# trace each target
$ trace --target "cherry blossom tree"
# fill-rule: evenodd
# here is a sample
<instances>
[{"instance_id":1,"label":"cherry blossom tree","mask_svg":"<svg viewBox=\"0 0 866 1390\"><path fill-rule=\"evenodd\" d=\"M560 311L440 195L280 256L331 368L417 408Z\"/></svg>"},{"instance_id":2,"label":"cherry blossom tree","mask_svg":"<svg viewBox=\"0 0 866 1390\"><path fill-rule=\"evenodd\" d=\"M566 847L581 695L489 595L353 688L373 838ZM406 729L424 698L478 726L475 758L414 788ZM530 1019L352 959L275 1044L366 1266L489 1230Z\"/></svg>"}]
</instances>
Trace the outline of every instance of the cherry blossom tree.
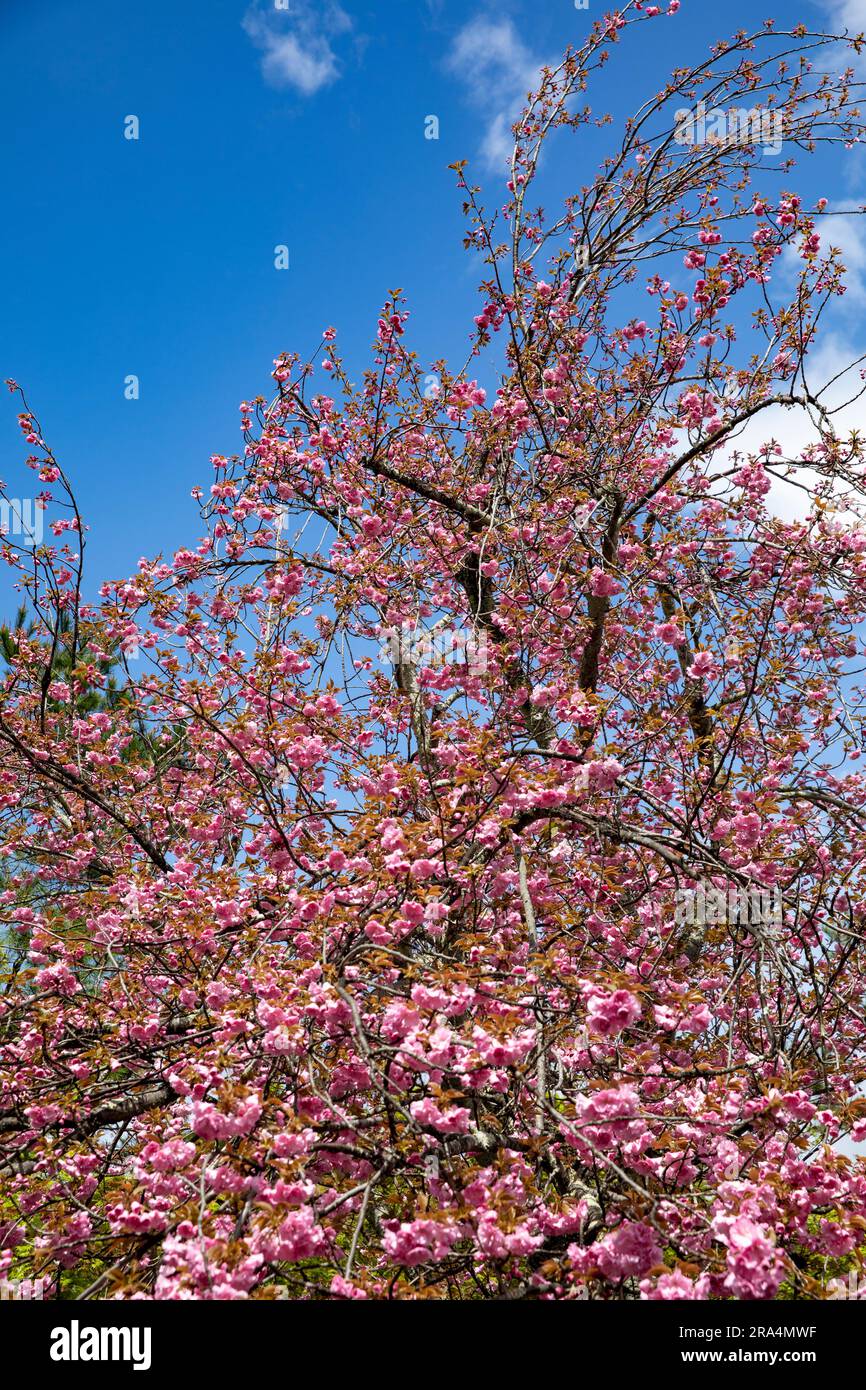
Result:
<instances>
[{"instance_id":1,"label":"cherry blossom tree","mask_svg":"<svg viewBox=\"0 0 866 1390\"><path fill-rule=\"evenodd\" d=\"M608 62L633 61L646 22L677 26L675 0L664 9L629 4L542 76L517 123L504 203L489 211L460 163L468 246L485 267L464 365L422 364L408 346L406 300L393 292L382 310L369 369L353 384L331 328L311 361L280 355L272 394L243 403L241 455L213 457L214 483L199 492L203 539L85 600L85 530L71 486L20 389L22 426L46 509L46 542L2 541L27 611L3 640L1 721L0 1274L44 1278L57 1298L611 1299L828 1298L866 1256L865 1108L866 780L860 771L866 595L863 443L839 415L863 390L859 362L841 382L814 379L820 317L846 288L827 199L808 206L794 190L793 166L859 140L855 40L771 26L732 38L644 102L599 170L547 217L532 202L567 157L616 131L588 101ZM775 442L779 419L797 424L797 449Z\"/></svg>"}]
</instances>

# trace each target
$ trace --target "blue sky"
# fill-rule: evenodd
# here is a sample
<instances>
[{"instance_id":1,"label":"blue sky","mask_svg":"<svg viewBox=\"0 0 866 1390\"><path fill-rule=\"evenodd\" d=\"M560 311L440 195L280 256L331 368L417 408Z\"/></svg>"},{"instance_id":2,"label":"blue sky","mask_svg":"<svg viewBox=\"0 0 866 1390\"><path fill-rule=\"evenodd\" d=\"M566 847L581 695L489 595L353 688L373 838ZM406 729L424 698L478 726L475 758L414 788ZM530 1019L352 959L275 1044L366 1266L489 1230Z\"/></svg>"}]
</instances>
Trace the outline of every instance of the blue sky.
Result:
<instances>
[{"instance_id":1,"label":"blue sky","mask_svg":"<svg viewBox=\"0 0 866 1390\"><path fill-rule=\"evenodd\" d=\"M422 360L463 360L479 271L461 246L460 202L448 164L469 157L473 176L500 200L502 135L539 63L554 58L611 4L577 10L572 0L340 0L288 0L288 12L269 0L147 0L143 3L0 0L0 107L6 159L6 211L2 220L0 374L20 381L75 486L90 529L88 588L132 570L138 559L198 538L198 519L189 489L211 481L210 455L239 448L238 402L270 388L270 364L281 350L313 351L323 327L334 324L353 372L363 369L381 301L399 285L409 296L411 341ZM662 84L672 65L703 57L711 41L758 20L753 0L684 0L680 16L642 27L611 66L599 105L623 113ZM787 21L840 19L866 28L866 0L770 0L761 10ZM4 394L0 422L0 473L13 495L26 485L13 399ZM577 185L589 179L606 142L572 141L564 171ZM850 170L825 172L822 191L835 198L850 193ZM274 269L274 247L288 245L290 269ZM439 117L439 140L425 140L425 117ZM139 377L140 399L125 400L124 380ZM123 138L128 115L139 117L139 140Z\"/></svg>"}]
</instances>

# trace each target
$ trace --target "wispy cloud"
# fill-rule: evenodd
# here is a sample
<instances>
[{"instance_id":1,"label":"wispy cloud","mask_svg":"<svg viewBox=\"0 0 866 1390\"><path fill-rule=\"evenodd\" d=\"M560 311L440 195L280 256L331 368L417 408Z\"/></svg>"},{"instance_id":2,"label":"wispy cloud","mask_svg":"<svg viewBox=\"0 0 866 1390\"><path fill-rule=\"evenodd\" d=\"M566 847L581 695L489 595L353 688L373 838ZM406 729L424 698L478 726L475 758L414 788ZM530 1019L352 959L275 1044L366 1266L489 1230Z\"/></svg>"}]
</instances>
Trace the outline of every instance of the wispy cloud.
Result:
<instances>
[{"instance_id":1,"label":"wispy cloud","mask_svg":"<svg viewBox=\"0 0 866 1390\"><path fill-rule=\"evenodd\" d=\"M257 47L262 50L262 71L266 81L277 87L292 87L303 95L310 96L337 79L340 72L339 63L331 42L351 28L351 19L335 0L328 0L323 4L312 4L307 0L291 0L288 11L256 4L246 14L242 22L245 31Z\"/></svg>"},{"instance_id":2,"label":"wispy cloud","mask_svg":"<svg viewBox=\"0 0 866 1390\"><path fill-rule=\"evenodd\" d=\"M866 0L825 0L825 7L828 11L833 22L833 27L841 30L846 28L854 32L859 32L866 29Z\"/></svg>"},{"instance_id":3,"label":"wispy cloud","mask_svg":"<svg viewBox=\"0 0 866 1390\"><path fill-rule=\"evenodd\" d=\"M863 402L857 398L864 384L860 374L862 364L854 362L861 349L851 348L848 338L829 332L806 358L806 374L809 390L821 394L821 402L833 415L833 424L838 435L843 438L853 429L862 430ZM807 447L820 442L820 434L812 414L799 407L771 406L750 420L737 435L735 444L719 454L714 462L713 471L719 473L730 467L734 448L743 456L760 452L765 444L773 439L781 450L780 458L799 460ZM772 486L764 502L771 514L786 522L802 521L812 512L812 495L820 481L819 473L805 466L798 467L790 479L785 477L786 466L771 459Z\"/></svg>"},{"instance_id":4,"label":"wispy cloud","mask_svg":"<svg viewBox=\"0 0 866 1390\"><path fill-rule=\"evenodd\" d=\"M839 250L845 270L843 280L846 287L845 295L833 303L836 314L852 308L861 314L866 298L866 215L853 210L865 204L862 196L843 201L827 203L826 216L817 221L817 230L821 238L821 255L825 254L832 245ZM798 244L789 242L784 249L780 264L784 273L791 278L802 270L803 265Z\"/></svg>"},{"instance_id":5,"label":"wispy cloud","mask_svg":"<svg viewBox=\"0 0 866 1390\"><path fill-rule=\"evenodd\" d=\"M518 34L510 18L494 18L482 15L471 20L456 35L446 60L446 68L463 83L469 98L484 114L488 125L480 150L487 164L499 167L510 157L513 144L510 128L528 91L535 87L542 63L533 56Z\"/></svg>"}]
</instances>

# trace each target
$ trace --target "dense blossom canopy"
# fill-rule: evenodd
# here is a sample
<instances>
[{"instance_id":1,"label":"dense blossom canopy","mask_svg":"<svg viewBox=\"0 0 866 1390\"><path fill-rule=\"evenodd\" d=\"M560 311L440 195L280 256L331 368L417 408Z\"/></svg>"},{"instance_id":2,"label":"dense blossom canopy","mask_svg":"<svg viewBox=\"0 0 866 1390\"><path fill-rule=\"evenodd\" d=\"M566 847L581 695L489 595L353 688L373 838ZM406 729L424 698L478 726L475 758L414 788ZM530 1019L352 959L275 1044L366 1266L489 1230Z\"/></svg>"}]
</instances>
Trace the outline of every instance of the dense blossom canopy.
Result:
<instances>
[{"instance_id":1,"label":"dense blossom canopy","mask_svg":"<svg viewBox=\"0 0 866 1390\"><path fill-rule=\"evenodd\" d=\"M29 611L3 640L0 759L0 1275L45 1277L60 1297L241 1298L719 1298L829 1297L866 1250L866 1167L853 1153L866 1134L864 776L860 769L866 573L862 443L836 426L833 395L808 370L821 312L845 287L826 199L809 208L790 186L792 158L860 138L847 41L769 27L726 43L641 106L613 156L548 218L529 202L583 129L604 125L585 93L651 21L677 29L676 0L600 20L583 48L545 72L518 123L505 204L490 214L458 165L471 251L486 264L466 365L420 364L409 347L406 301L395 291L382 310L370 369L353 385L329 328L313 361L277 358L274 395L242 404L243 454L214 458L202 540L85 600L85 531L67 479L23 396L21 421L47 508L45 543L2 542ZM780 159L739 139L675 139L677 110L762 108L785 130ZM762 423L798 418L803 445L789 458ZM795 508L773 505L779 488L801 499Z\"/></svg>"}]
</instances>

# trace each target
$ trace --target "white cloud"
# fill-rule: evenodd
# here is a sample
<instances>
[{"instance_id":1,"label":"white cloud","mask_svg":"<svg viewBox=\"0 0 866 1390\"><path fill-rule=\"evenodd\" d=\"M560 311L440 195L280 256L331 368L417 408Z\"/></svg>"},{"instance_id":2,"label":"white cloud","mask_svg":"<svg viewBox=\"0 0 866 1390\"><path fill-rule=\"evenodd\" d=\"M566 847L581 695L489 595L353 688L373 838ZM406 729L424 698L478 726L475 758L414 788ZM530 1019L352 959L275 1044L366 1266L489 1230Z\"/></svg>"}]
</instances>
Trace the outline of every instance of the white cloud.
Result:
<instances>
[{"instance_id":1,"label":"white cloud","mask_svg":"<svg viewBox=\"0 0 866 1390\"><path fill-rule=\"evenodd\" d=\"M848 211L854 204L859 205L861 199L829 203L825 215L816 220L816 228L821 238L821 254L825 255L832 245L841 252L841 258L846 270L843 278L847 292L834 306L840 309L847 307L861 307L866 299L866 215ZM789 244L785 247L781 263L782 269L794 275L803 269L803 262L796 245Z\"/></svg>"},{"instance_id":2,"label":"white cloud","mask_svg":"<svg viewBox=\"0 0 866 1390\"><path fill-rule=\"evenodd\" d=\"M847 345L841 337L830 333L809 353L805 361L806 379L811 393L819 396L825 408L833 412L833 425L838 436L843 438L854 429L863 430L863 400L851 400L865 385L860 376L861 364L851 370L851 364L859 355L859 351ZM805 408L772 406L756 415L743 429L732 446L717 456L712 470L715 474L730 466L733 449L743 456L760 451L763 445L773 440L781 447L783 459L799 460L808 446L819 442L820 434ZM790 480L784 478L785 466L772 461L773 484L765 500L770 513L787 522L805 519L812 510L812 495L819 480L817 472L804 466L795 469ZM793 388L796 395L801 390L799 377Z\"/></svg>"},{"instance_id":3,"label":"white cloud","mask_svg":"<svg viewBox=\"0 0 866 1390\"><path fill-rule=\"evenodd\" d=\"M850 204L829 203L828 210L833 216L819 223L822 242L839 248L848 273L845 278L847 292L841 304L849 302L860 304L866 299L866 217L858 214L846 214L841 210Z\"/></svg>"},{"instance_id":4,"label":"white cloud","mask_svg":"<svg viewBox=\"0 0 866 1390\"><path fill-rule=\"evenodd\" d=\"M858 32L866 29L866 0L830 0L827 6L835 28L840 30L849 29L853 32Z\"/></svg>"},{"instance_id":5,"label":"white cloud","mask_svg":"<svg viewBox=\"0 0 866 1390\"><path fill-rule=\"evenodd\" d=\"M446 60L446 66L463 84L470 99L486 116L487 128L481 147L482 156L489 165L499 167L510 158L513 142L510 128L527 94L538 82L541 64L530 52L518 34L511 20L478 16L465 25L456 35Z\"/></svg>"},{"instance_id":6,"label":"white cloud","mask_svg":"<svg viewBox=\"0 0 866 1390\"><path fill-rule=\"evenodd\" d=\"M262 52L262 71L266 80L274 86L289 86L306 96L312 95L339 77L339 64L332 45L333 39L351 28L351 20L335 0L321 5L312 5L306 0L291 0L291 9L287 11L253 6L242 20L243 29Z\"/></svg>"},{"instance_id":7,"label":"white cloud","mask_svg":"<svg viewBox=\"0 0 866 1390\"><path fill-rule=\"evenodd\" d=\"M838 34L848 33L852 38L860 33L866 32L866 0L813 0L823 11L822 22L812 27L824 30L829 33ZM848 49L841 55L837 53L835 63L831 64L830 70L838 72L843 68L853 67L857 76L861 79L866 71L866 53L855 54L853 50Z\"/></svg>"},{"instance_id":8,"label":"white cloud","mask_svg":"<svg viewBox=\"0 0 866 1390\"><path fill-rule=\"evenodd\" d=\"M496 114L490 122L481 144L481 153L484 160L490 167L500 167L509 163L513 152L514 140L511 132L512 116L507 112L503 111Z\"/></svg>"},{"instance_id":9,"label":"white cloud","mask_svg":"<svg viewBox=\"0 0 866 1390\"><path fill-rule=\"evenodd\" d=\"M529 53L516 31L513 23L509 18L497 19L478 16L463 27L455 38L449 58L449 64L478 94L486 90L491 79L502 78L512 83L521 79L525 71L532 66Z\"/></svg>"}]
</instances>

